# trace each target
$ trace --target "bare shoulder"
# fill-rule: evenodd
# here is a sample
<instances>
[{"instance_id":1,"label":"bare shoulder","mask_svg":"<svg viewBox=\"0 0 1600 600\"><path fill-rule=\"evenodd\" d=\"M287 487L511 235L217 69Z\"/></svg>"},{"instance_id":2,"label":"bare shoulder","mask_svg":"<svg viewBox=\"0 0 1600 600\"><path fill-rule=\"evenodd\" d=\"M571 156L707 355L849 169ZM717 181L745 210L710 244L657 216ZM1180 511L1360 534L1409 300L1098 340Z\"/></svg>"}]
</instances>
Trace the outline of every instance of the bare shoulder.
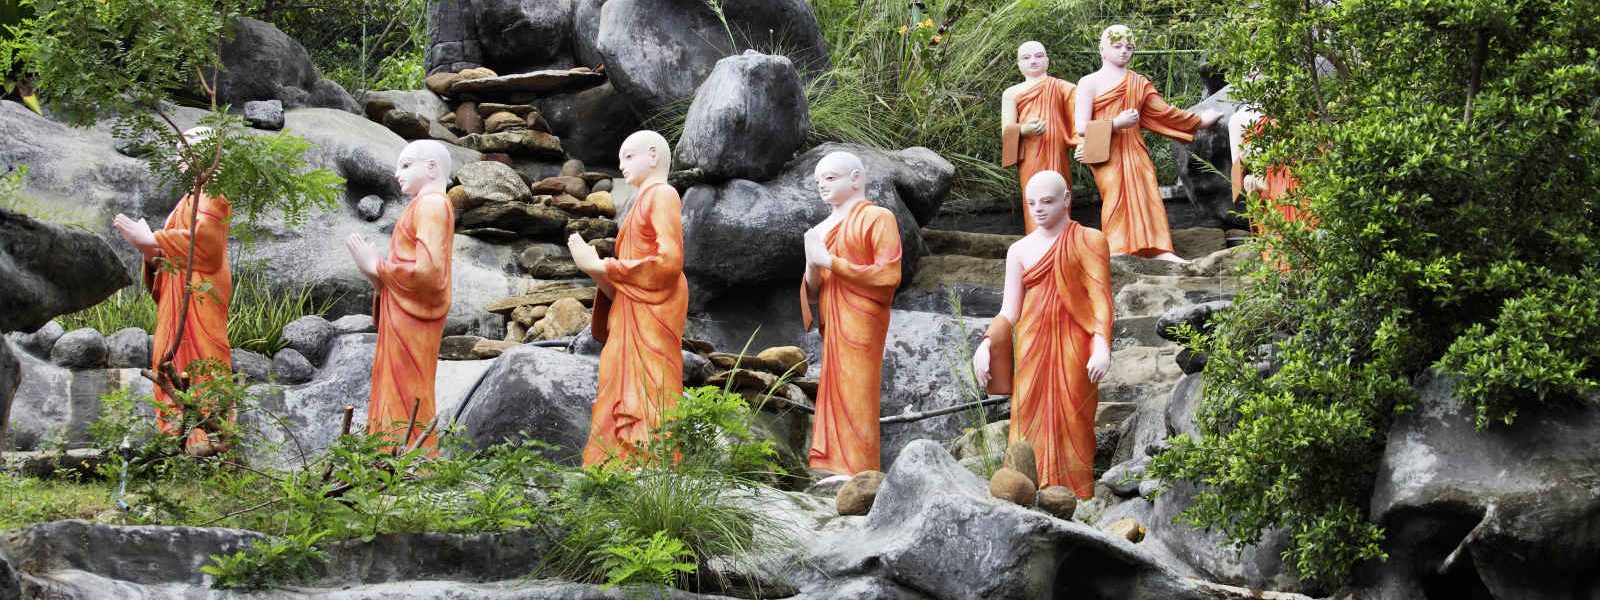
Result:
<instances>
[{"instance_id":1,"label":"bare shoulder","mask_svg":"<svg viewBox=\"0 0 1600 600\"><path fill-rule=\"evenodd\" d=\"M1001 95L1003 100L1014 100L1016 96L1026 89L1030 84L1025 81L1020 83L1012 85L1004 90Z\"/></svg>"}]
</instances>

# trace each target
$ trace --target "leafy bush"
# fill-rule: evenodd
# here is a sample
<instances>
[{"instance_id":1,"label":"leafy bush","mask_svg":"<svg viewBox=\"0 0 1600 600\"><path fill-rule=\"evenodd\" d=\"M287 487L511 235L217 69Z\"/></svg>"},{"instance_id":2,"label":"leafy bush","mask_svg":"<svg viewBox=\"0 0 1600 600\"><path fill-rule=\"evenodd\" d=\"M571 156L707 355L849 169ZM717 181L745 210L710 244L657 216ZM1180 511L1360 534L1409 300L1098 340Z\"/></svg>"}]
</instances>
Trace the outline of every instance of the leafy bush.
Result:
<instances>
[{"instance_id":1,"label":"leafy bush","mask_svg":"<svg viewBox=\"0 0 1600 600\"><path fill-rule=\"evenodd\" d=\"M697 568L694 562L686 562L685 559L693 559L694 555L682 541L671 537L664 531L657 531L648 537L639 537L636 544L608 546L599 550L601 563L600 568L605 574L607 580L602 589L623 585L643 585L663 587L673 585L679 574L695 572Z\"/></svg>"},{"instance_id":2,"label":"leafy bush","mask_svg":"<svg viewBox=\"0 0 1600 600\"><path fill-rule=\"evenodd\" d=\"M1336 584L1360 561L1382 559L1382 530L1368 519L1369 497L1389 425L1416 400L1413 380L1435 367L1457 376L1457 392L1478 405L1480 428L1510 421L1529 402L1595 401L1600 380L1600 291L1593 284L1600 247L1600 218L1593 190L1600 188L1600 60L1600 4L1571 0L1471 0L1459 2L1398 3L1363 0L1328 3L1271 0L1230 11L1219 32L1221 60L1237 74L1259 69L1262 80L1237 84L1235 97L1256 103L1275 119L1249 162L1258 170L1269 164L1291 165L1301 185L1287 200L1304 202L1319 221L1314 229L1285 222L1258 205L1250 213L1275 233L1256 242L1288 266L1284 271L1258 264L1232 310L1192 344L1210 354L1200 439L1180 438L1152 464L1156 475L1207 483L1186 515L1191 524L1217 528L1239 544L1257 540L1268 528L1285 528L1293 540L1284 557L1305 577Z\"/></svg>"},{"instance_id":3,"label":"leafy bush","mask_svg":"<svg viewBox=\"0 0 1600 600\"><path fill-rule=\"evenodd\" d=\"M247 549L228 555L210 555L214 564L202 566L202 571L213 576L212 587L216 589L236 589L244 591L256 591L305 580L314 575L319 566L326 563L327 555L314 546L323 537L323 533L309 533L254 541Z\"/></svg>"}]
</instances>

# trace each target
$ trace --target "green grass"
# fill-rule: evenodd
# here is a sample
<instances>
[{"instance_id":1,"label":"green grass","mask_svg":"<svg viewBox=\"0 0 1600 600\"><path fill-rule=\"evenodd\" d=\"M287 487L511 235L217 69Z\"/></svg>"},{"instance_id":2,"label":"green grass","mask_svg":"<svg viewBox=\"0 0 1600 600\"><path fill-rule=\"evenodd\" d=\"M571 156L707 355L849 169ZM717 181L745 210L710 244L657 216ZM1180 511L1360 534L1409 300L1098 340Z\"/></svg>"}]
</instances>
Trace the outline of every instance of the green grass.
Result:
<instances>
[{"instance_id":1,"label":"green grass","mask_svg":"<svg viewBox=\"0 0 1600 600\"><path fill-rule=\"evenodd\" d=\"M64 480L43 480L0 471L0 531L32 524L65 519L96 519L100 513L115 509L107 487L101 483L81 483Z\"/></svg>"},{"instance_id":2,"label":"green grass","mask_svg":"<svg viewBox=\"0 0 1600 600\"><path fill-rule=\"evenodd\" d=\"M239 261L233 268L234 287L229 309L228 336L232 346L271 356L286 345L281 336L283 326L303 316L325 314L338 298L316 300L310 284L275 292L271 286L263 264L257 261ZM140 283L118 291L101 303L78 312L58 317L58 322L69 331L87 326L107 335L127 327L138 327L148 332L154 332L157 310L155 302Z\"/></svg>"}]
</instances>

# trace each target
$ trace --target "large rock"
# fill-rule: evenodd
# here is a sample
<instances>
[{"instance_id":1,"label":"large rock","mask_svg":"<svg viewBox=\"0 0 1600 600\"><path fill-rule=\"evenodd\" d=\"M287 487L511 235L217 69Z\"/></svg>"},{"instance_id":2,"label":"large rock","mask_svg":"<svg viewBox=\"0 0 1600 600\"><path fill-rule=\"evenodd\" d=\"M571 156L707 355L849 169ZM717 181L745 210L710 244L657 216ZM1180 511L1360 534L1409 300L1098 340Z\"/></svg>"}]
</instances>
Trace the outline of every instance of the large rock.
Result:
<instances>
[{"instance_id":1,"label":"large rock","mask_svg":"<svg viewBox=\"0 0 1600 600\"><path fill-rule=\"evenodd\" d=\"M692 97L697 87L709 76L718 60L747 48L773 53L782 50L803 72L819 74L827 69L827 50L816 19L808 3L801 0L725 0L719 3L725 22L706 3L696 0L608 0L600 6L594 44L606 67L609 78L642 114L653 114Z\"/></svg>"},{"instance_id":2,"label":"large rock","mask_svg":"<svg viewBox=\"0 0 1600 600\"><path fill-rule=\"evenodd\" d=\"M435 121L451 111L450 106L437 95L427 90L380 90L364 92L363 100L369 105L375 102L387 102L391 104L394 110L400 110L420 115L431 121Z\"/></svg>"},{"instance_id":3,"label":"large rock","mask_svg":"<svg viewBox=\"0 0 1600 600\"><path fill-rule=\"evenodd\" d=\"M430 75L441 73L454 73L466 69L482 66L484 61L482 46L477 37L477 14L469 0L442 0L428 2L427 29L429 44L424 57L426 72Z\"/></svg>"},{"instance_id":4,"label":"large rock","mask_svg":"<svg viewBox=\"0 0 1600 600\"><path fill-rule=\"evenodd\" d=\"M67 333L58 340L51 352L51 361L60 366L77 369L102 368L107 366L108 351L104 337L96 330L85 327Z\"/></svg>"},{"instance_id":5,"label":"large rock","mask_svg":"<svg viewBox=\"0 0 1600 600\"><path fill-rule=\"evenodd\" d=\"M280 100L286 108L309 107L332 108L354 113L361 109L354 99L338 84L323 78L302 45L270 23L245 17L239 19L234 28L234 37L222 46L221 53L223 68L216 76L217 103L242 108L247 101ZM196 99L205 99L198 85L189 94Z\"/></svg>"},{"instance_id":6,"label":"large rock","mask_svg":"<svg viewBox=\"0 0 1600 600\"><path fill-rule=\"evenodd\" d=\"M809 131L809 117L805 86L789 58L747 51L744 55L722 58L698 90L686 116L682 135L674 153L675 168L700 168L709 182L737 178L761 181L773 177L804 143Z\"/></svg>"},{"instance_id":7,"label":"large rock","mask_svg":"<svg viewBox=\"0 0 1600 600\"><path fill-rule=\"evenodd\" d=\"M69 447L80 446L93 441L88 431L88 426L100 418L101 396L126 387L136 397L149 397L153 386L134 369L113 369L99 368L73 369L59 366L11 347L10 351L18 364L15 392L11 399L11 407L4 446L8 450L34 450L45 444L61 443ZM0 357L0 392L5 392L4 359ZM151 414L148 404L139 403L138 410L143 414Z\"/></svg>"},{"instance_id":8,"label":"large rock","mask_svg":"<svg viewBox=\"0 0 1600 600\"><path fill-rule=\"evenodd\" d=\"M0 290L0 323L0 331L33 331L57 315L73 312L94 305L132 281L110 246L100 237L87 231L50 224L0 208L0 280L6 283ZM9 111L16 103L0 102L0 111ZM10 153L0 150L0 156Z\"/></svg>"},{"instance_id":9,"label":"large rock","mask_svg":"<svg viewBox=\"0 0 1600 600\"><path fill-rule=\"evenodd\" d=\"M830 151L847 151L861 157L868 170L867 199L895 213L902 239L902 280L911 281L922 248L919 225L912 207L939 207L955 172L950 163L919 147L889 154L854 144L824 144L804 153L784 167L782 175L764 184L738 179L715 185L702 184L690 188L684 196L685 271L693 288L691 301L700 306L727 290L793 279L804 267L803 233L827 216L829 209L817 194L813 174L816 163Z\"/></svg>"},{"instance_id":10,"label":"large rock","mask_svg":"<svg viewBox=\"0 0 1600 600\"><path fill-rule=\"evenodd\" d=\"M598 360L592 357L569 354L557 349L520 346L505 352L495 361L455 416L456 422L464 428L464 435L479 449L510 440L530 437L554 445L549 457L568 464L577 464L588 435L592 404L598 392Z\"/></svg>"},{"instance_id":11,"label":"large rock","mask_svg":"<svg viewBox=\"0 0 1600 600\"><path fill-rule=\"evenodd\" d=\"M306 315L295 320L284 326L281 335L288 348L293 349L311 361L321 363L329 344L336 332L332 324L319 315Z\"/></svg>"},{"instance_id":12,"label":"large rock","mask_svg":"<svg viewBox=\"0 0 1600 600\"><path fill-rule=\"evenodd\" d=\"M1418 403L1391 426L1371 502L1371 517L1388 531L1384 545L1390 559L1366 574L1372 597L1386 599L1452 597L1526 598L1535 600L1600 596L1600 581L1592 568L1600 562L1600 457L1600 405L1566 399L1522 405L1513 424L1493 423L1481 431L1474 426L1474 401L1454 395L1455 380L1432 373L1420 380Z\"/></svg>"},{"instance_id":13,"label":"large rock","mask_svg":"<svg viewBox=\"0 0 1600 600\"><path fill-rule=\"evenodd\" d=\"M14 343L19 351L24 351L41 358L48 358L50 351L61 336L66 333L60 322L52 319L46 322L35 331L31 333L10 333L5 336Z\"/></svg>"},{"instance_id":14,"label":"large rock","mask_svg":"<svg viewBox=\"0 0 1600 600\"><path fill-rule=\"evenodd\" d=\"M503 74L551 68L564 68L573 66L570 54L570 34L576 0L472 0L456 2L460 9L474 11L477 27L477 41L482 51L483 65Z\"/></svg>"},{"instance_id":15,"label":"large rock","mask_svg":"<svg viewBox=\"0 0 1600 600\"><path fill-rule=\"evenodd\" d=\"M108 350L108 364L115 368L149 368L152 363L152 336L141 329L136 327L129 327L120 330L107 337L106 342Z\"/></svg>"},{"instance_id":16,"label":"large rock","mask_svg":"<svg viewBox=\"0 0 1600 600\"><path fill-rule=\"evenodd\" d=\"M920 441L907 446L900 461L890 469L872 509L861 525L827 535L811 545L808 567L793 574L803 590L826 589L840 584L840 579L874 579L920 591L930 598L1034 598L1065 597L1139 599L1209 599L1258 597L1245 590L1231 590L1188 579L1131 544L1081 523L1063 520L988 497L985 483L962 467L937 442Z\"/></svg>"},{"instance_id":17,"label":"large rock","mask_svg":"<svg viewBox=\"0 0 1600 600\"><path fill-rule=\"evenodd\" d=\"M624 139L642 126L640 119L613 85L609 83L576 92L543 97L533 101L552 128L552 133L561 139L562 147L569 156L583 161L589 165L616 165L618 148Z\"/></svg>"},{"instance_id":18,"label":"large rock","mask_svg":"<svg viewBox=\"0 0 1600 600\"><path fill-rule=\"evenodd\" d=\"M527 184L511 167L497 161L478 161L461 167L456 174L465 195L465 201L457 204L455 207L458 212L468 211L487 203L529 202L532 198L532 194Z\"/></svg>"},{"instance_id":19,"label":"large rock","mask_svg":"<svg viewBox=\"0 0 1600 600\"><path fill-rule=\"evenodd\" d=\"M1188 144L1172 141L1173 154L1182 188L1190 201L1201 209L1202 217L1213 220L1212 224L1235 228L1246 228L1248 224L1241 216L1245 207L1233 200L1230 180L1227 175L1231 170L1232 158L1227 122L1238 106L1230 97L1231 85L1204 99L1188 109L1196 113L1210 109L1218 110L1223 115L1213 127L1197 131L1193 141ZM1223 174L1219 176L1198 161L1204 160Z\"/></svg>"},{"instance_id":20,"label":"large rock","mask_svg":"<svg viewBox=\"0 0 1600 600\"><path fill-rule=\"evenodd\" d=\"M13 395L21 380L21 370L19 360L13 355L10 342L0 337L0 441L6 440L7 425L12 404ZM4 589L6 578L4 571L7 567L4 555L0 553L0 598L4 598Z\"/></svg>"}]
</instances>

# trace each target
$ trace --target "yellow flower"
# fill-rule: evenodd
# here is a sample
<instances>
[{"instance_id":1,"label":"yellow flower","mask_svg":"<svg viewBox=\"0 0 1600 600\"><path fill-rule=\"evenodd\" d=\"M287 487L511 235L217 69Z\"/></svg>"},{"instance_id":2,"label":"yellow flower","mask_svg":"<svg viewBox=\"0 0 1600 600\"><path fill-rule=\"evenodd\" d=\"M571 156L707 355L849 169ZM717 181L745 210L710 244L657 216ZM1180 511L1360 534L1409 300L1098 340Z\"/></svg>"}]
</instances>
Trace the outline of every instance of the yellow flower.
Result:
<instances>
[{"instance_id":1,"label":"yellow flower","mask_svg":"<svg viewBox=\"0 0 1600 600\"><path fill-rule=\"evenodd\" d=\"M908 33L908 27L903 25L897 29L898 33L903 36Z\"/></svg>"},{"instance_id":2,"label":"yellow flower","mask_svg":"<svg viewBox=\"0 0 1600 600\"><path fill-rule=\"evenodd\" d=\"M932 38L932 44L936 45L942 42L943 38L942 34L935 34Z\"/></svg>"}]
</instances>

